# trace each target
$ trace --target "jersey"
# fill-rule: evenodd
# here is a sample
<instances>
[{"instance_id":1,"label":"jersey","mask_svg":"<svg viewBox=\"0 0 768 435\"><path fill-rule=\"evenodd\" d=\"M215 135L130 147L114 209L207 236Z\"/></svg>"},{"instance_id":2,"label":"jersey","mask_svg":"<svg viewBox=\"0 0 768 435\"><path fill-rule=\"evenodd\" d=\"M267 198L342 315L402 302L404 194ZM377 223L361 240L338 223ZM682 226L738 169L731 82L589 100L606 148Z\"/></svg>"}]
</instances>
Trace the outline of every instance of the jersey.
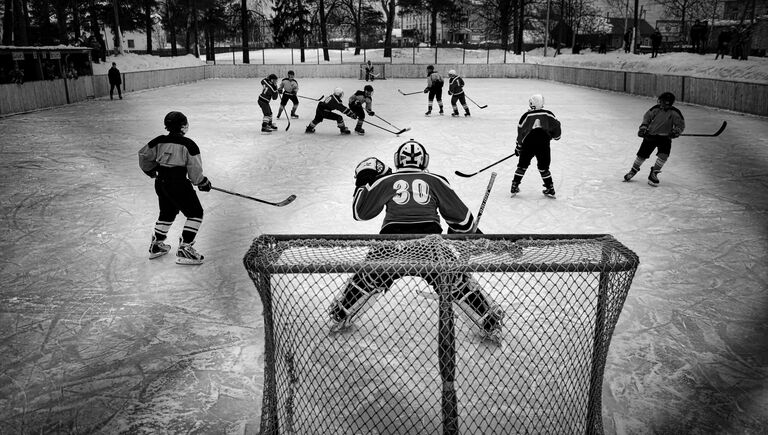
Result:
<instances>
[{"instance_id":1,"label":"jersey","mask_svg":"<svg viewBox=\"0 0 768 435\"><path fill-rule=\"evenodd\" d=\"M348 116L352 115L353 113L350 109L343 105L339 96L334 95L330 95L318 103L318 108L327 111L331 111L335 110L339 111Z\"/></svg>"},{"instance_id":2,"label":"jersey","mask_svg":"<svg viewBox=\"0 0 768 435\"><path fill-rule=\"evenodd\" d=\"M365 95L365 91L361 90L357 90L349 99L349 107L358 106L361 108L365 107L366 112L370 113L372 110L372 98Z\"/></svg>"},{"instance_id":3,"label":"jersey","mask_svg":"<svg viewBox=\"0 0 768 435\"><path fill-rule=\"evenodd\" d=\"M259 98L268 102L271 99L276 100L278 96L277 88L275 86L271 81L266 78L261 80L262 90L261 95L260 93Z\"/></svg>"},{"instance_id":4,"label":"jersey","mask_svg":"<svg viewBox=\"0 0 768 435\"><path fill-rule=\"evenodd\" d=\"M653 136L670 136L673 130L678 134L682 133L685 128L685 124L683 115L676 107L672 106L667 110L663 110L660 105L656 104L644 114L642 123L640 128L647 127L646 135Z\"/></svg>"},{"instance_id":5,"label":"jersey","mask_svg":"<svg viewBox=\"0 0 768 435\"><path fill-rule=\"evenodd\" d=\"M201 156L199 148L193 140L181 135L159 135L138 151L140 169L146 172L157 170L159 178L181 179L188 177L193 184L198 185L204 181Z\"/></svg>"},{"instance_id":6,"label":"jersey","mask_svg":"<svg viewBox=\"0 0 768 435\"><path fill-rule=\"evenodd\" d=\"M520 118L517 129L518 131L516 142L518 146L523 145L528 138L545 140L548 145L550 139L560 140L561 134L561 125L553 113L544 109L535 109L527 112ZM540 129L542 131L535 131Z\"/></svg>"},{"instance_id":7,"label":"jersey","mask_svg":"<svg viewBox=\"0 0 768 435\"><path fill-rule=\"evenodd\" d=\"M458 95L463 93L464 82L462 78L458 76L449 77L449 87L448 92L453 95Z\"/></svg>"},{"instance_id":8,"label":"jersey","mask_svg":"<svg viewBox=\"0 0 768 435\"><path fill-rule=\"evenodd\" d=\"M442 87L444 82L442 76L438 72L434 71L427 75L427 88L435 90Z\"/></svg>"},{"instance_id":9,"label":"jersey","mask_svg":"<svg viewBox=\"0 0 768 435\"><path fill-rule=\"evenodd\" d=\"M290 95L296 95L298 91L299 87L298 83L295 79L286 77L281 82L278 88L278 93L283 93Z\"/></svg>"},{"instance_id":10,"label":"jersey","mask_svg":"<svg viewBox=\"0 0 768 435\"><path fill-rule=\"evenodd\" d=\"M414 168L403 168L389 175L385 175L371 184L356 189L353 202L353 218L358 221L369 220L379 215L384 207L386 210L381 232L385 233L388 226L412 225L419 228L433 223L440 227L440 215L452 230L458 233L471 233L474 227L474 216L452 188L445 177Z\"/></svg>"}]
</instances>

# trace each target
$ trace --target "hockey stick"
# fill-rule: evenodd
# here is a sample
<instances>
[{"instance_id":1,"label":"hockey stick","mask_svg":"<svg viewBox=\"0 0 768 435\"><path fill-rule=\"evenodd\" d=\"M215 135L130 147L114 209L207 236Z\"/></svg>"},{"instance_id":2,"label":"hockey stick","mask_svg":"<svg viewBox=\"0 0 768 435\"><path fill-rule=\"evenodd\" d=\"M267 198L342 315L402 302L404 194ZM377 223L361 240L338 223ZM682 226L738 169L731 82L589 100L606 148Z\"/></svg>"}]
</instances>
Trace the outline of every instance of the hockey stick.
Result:
<instances>
[{"instance_id":1,"label":"hockey stick","mask_svg":"<svg viewBox=\"0 0 768 435\"><path fill-rule=\"evenodd\" d=\"M469 174L464 173L459 171L455 171L455 174L462 177L468 178L478 174L479 173L484 171L506 160L515 156L517 154L512 154L508 156L481 169L476 172Z\"/></svg>"},{"instance_id":2,"label":"hockey stick","mask_svg":"<svg viewBox=\"0 0 768 435\"><path fill-rule=\"evenodd\" d=\"M281 207L289 204L296 199L296 195L291 195L284 200L279 202L271 202L263 200L249 196L234 192L215 187L212 186L211 189L232 195L252 200L258 202L278 207Z\"/></svg>"},{"instance_id":3,"label":"hockey stick","mask_svg":"<svg viewBox=\"0 0 768 435\"><path fill-rule=\"evenodd\" d=\"M709 137L715 137L720 135L725 129L727 125L727 121L723 121L722 125L721 126L715 133L711 134L700 134L692 133L686 134L684 133L679 136L688 136Z\"/></svg>"},{"instance_id":4,"label":"hockey stick","mask_svg":"<svg viewBox=\"0 0 768 435\"><path fill-rule=\"evenodd\" d=\"M287 125L285 129L287 132L291 125L290 117L286 110L286 120L288 121Z\"/></svg>"},{"instance_id":5,"label":"hockey stick","mask_svg":"<svg viewBox=\"0 0 768 435\"><path fill-rule=\"evenodd\" d=\"M402 129L398 131L396 131L390 130L365 120L362 121L367 124L368 124L393 134L398 135L411 130L411 128L410 127Z\"/></svg>"},{"instance_id":6,"label":"hockey stick","mask_svg":"<svg viewBox=\"0 0 768 435\"><path fill-rule=\"evenodd\" d=\"M489 106L487 104L482 106L477 103L473 100L465 93L466 98L468 99L475 104L478 108L483 109Z\"/></svg>"},{"instance_id":7,"label":"hockey stick","mask_svg":"<svg viewBox=\"0 0 768 435\"><path fill-rule=\"evenodd\" d=\"M309 100L320 101L323 99L324 95L320 95L322 96L318 98L317 99L304 96L300 95L297 95L297 97L307 99Z\"/></svg>"},{"instance_id":8,"label":"hockey stick","mask_svg":"<svg viewBox=\"0 0 768 435\"><path fill-rule=\"evenodd\" d=\"M482 215L494 183L497 174L496 172L492 172L484 197L477 214L473 228L473 233L476 231L479 225L480 219Z\"/></svg>"},{"instance_id":9,"label":"hockey stick","mask_svg":"<svg viewBox=\"0 0 768 435\"><path fill-rule=\"evenodd\" d=\"M399 127L398 127L394 125L377 115L372 115L386 123L387 124L399 130Z\"/></svg>"},{"instance_id":10,"label":"hockey stick","mask_svg":"<svg viewBox=\"0 0 768 435\"><path fill-rule=\"evenodd\" d=\"M399 89L398 88L398 92L402 94L403 95L413 95L423 93L423 91L419 91L415 92L406 93Z\"/></svg>"}]
</instances>

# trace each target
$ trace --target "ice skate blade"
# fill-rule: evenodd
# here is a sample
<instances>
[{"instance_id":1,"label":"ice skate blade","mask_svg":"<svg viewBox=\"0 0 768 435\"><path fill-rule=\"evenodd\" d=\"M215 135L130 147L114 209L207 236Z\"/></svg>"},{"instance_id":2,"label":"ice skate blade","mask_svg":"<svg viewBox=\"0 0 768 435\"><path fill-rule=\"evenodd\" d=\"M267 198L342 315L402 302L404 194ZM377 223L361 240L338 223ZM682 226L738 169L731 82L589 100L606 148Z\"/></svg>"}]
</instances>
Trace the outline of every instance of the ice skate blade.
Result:
<instances>
[{"instance_id":1,"label":"ice skate blade","mask_svg":"<svg viewBox=\"0 0 768 435\"><path fill-rule=\"evenodd\" d=\"M178 257L176 259L176 264L183 265L202 265L204 261L205 260L198 260L186 258Z\"/></svg>"},{"instance_id":2,"label":"ice skate blade","mask_svg":"<svg viewBox=\"0 0 768 435\"><path fill-rule=\"evenodd\" d=\"M148 256L150 260L158 258L167 254L169 252L167 251L162 251L164 252L152 253Z\"/></svg>"},{"instance_id":3,"label":"ice skate blade","mask_svg":"<svg viewBox=\"0 0 768 435\"><path fill-rule=\"evenodd\" d=\"M648 185L649 185L653 187L659 187L659 184L658 183L654 183L650 181L648 181Z\"/></svg>"}]
</instances>

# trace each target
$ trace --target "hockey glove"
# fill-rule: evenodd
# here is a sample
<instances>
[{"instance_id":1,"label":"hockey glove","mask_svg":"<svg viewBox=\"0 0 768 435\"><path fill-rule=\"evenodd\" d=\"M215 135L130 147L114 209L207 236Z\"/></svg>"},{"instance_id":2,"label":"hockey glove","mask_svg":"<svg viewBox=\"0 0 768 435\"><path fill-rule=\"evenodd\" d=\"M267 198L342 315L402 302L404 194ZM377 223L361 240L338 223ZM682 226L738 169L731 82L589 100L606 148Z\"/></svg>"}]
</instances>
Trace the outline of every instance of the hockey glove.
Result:
<instances>
[{"instance_id":1,"label":"hockey glove","mask_svg":"<svg viewBox=\"0 0 768 435\"><path fill-rule=\"evenodd\" d=\"M647 127L645 126L641 126L639 129L638 133L638 137L640 137L642 138L646 136L647 132Z\"/></svg>"},{"instance_id":2,"label":"hockey glove","mask_svg":"<svg viewBox=\"0 0 768 435\"><path fill-rule=\"evenodd\" d=\"M371 184L381 177L392 173L392 170L385 163L374 157L369 157L359 163L355 169L355 181L356 189L364 185Z\"/></svg>"},{"instance_id":3,"label":"hockey glove","mask_svg":"<svg viewBox=\"0 0 768 435\"><path fill-rule=\"evenodd\" d=\"M200 191L207 192L211 190L211 184L207 177L204 177L201 183L197 186Z\"/></svg>"},{"instance_id":4,"label":"hockey glove","mask_svg":"<svg viewBox=\"0 0 768 435\"><path fill-rule=\"evenodd\" d=\"M520 156L521 149L521 145L518 143L516 143L516 145L514 155L516 156Z\"/></svg>"},{"instance_id":5,"label":"hockey glove","mask_svg":"<svg viewBox=\"0 0 768 435\"><path fill-rule=\"evenodd\" d=\"M448 91L448 95L453 95L452 91Z\"/></svg>"},{"instance_id":6,"label":"hockey glove","mask_svg":"<svg viewBox=\"0 0 768 435\"><path fill-rule=\"evenodd\" d=\"M151 178L156 178L157 176L157 171L156 169L152 169L154 170L144 171L145 174Z\"/></svg>"},{"instance_id":7,"label":"hockey glove","mask_svg":"<svg viewBox=\"0 0 768 435\"><path fill-rule=\"evenodd\" d=\"M371 116L375 116L375 112L373 111L368 111L368 115Z\"/></svg>"},{"instance_id":8,"label":"hockey glove","mask_svg":"<svg viewBox=\"0 0 768 435\"><path fill-rule=\"evenodd\" d=\"M680 130L677 128L673 128L670 133L670 138L676 138L680 136Z\"/></svg>"},{"instance_id":9,"label":"hockey glove","mask_svg":"<svg viewBox=\"0 0 768 435\"><path fill-rule=\"evenodd\" d=\"M429 93L429 89L428 87L422 92L425 93Z\"/></svg>"}]
</instances>

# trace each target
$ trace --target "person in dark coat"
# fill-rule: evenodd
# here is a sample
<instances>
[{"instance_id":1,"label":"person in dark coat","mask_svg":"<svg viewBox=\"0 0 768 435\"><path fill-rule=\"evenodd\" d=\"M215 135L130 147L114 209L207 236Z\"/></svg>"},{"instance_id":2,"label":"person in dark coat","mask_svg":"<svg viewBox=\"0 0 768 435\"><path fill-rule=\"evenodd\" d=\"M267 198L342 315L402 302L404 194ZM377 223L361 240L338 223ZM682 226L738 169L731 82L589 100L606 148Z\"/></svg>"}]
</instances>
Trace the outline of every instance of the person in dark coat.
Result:
<instances>
[{"instance_id":1,"label":"person in dark coat","mask_svg":"<svg viewBox=\"0 0 768 435\"><path fill-rule=\"evenodd\" d=\"M122 99L121 91L120 86L122 83L121 74L117 67L115 62L113 62L111 67L108 72L108 76L110 87L110 99L113 99L113 94L115 87L118 93L119 99Z\"/></svg>"},{"instance_id":2,"label":"person in dark coat","mask_svg":"<svg viewBox=\"0 0 768 435\"><path fill-rule=\"evenodd\" d=\"M651 36L651 45L652 47L651 58L657 57L662 43L663 37L658 27Z\"/></svg>"}]
</instances>

